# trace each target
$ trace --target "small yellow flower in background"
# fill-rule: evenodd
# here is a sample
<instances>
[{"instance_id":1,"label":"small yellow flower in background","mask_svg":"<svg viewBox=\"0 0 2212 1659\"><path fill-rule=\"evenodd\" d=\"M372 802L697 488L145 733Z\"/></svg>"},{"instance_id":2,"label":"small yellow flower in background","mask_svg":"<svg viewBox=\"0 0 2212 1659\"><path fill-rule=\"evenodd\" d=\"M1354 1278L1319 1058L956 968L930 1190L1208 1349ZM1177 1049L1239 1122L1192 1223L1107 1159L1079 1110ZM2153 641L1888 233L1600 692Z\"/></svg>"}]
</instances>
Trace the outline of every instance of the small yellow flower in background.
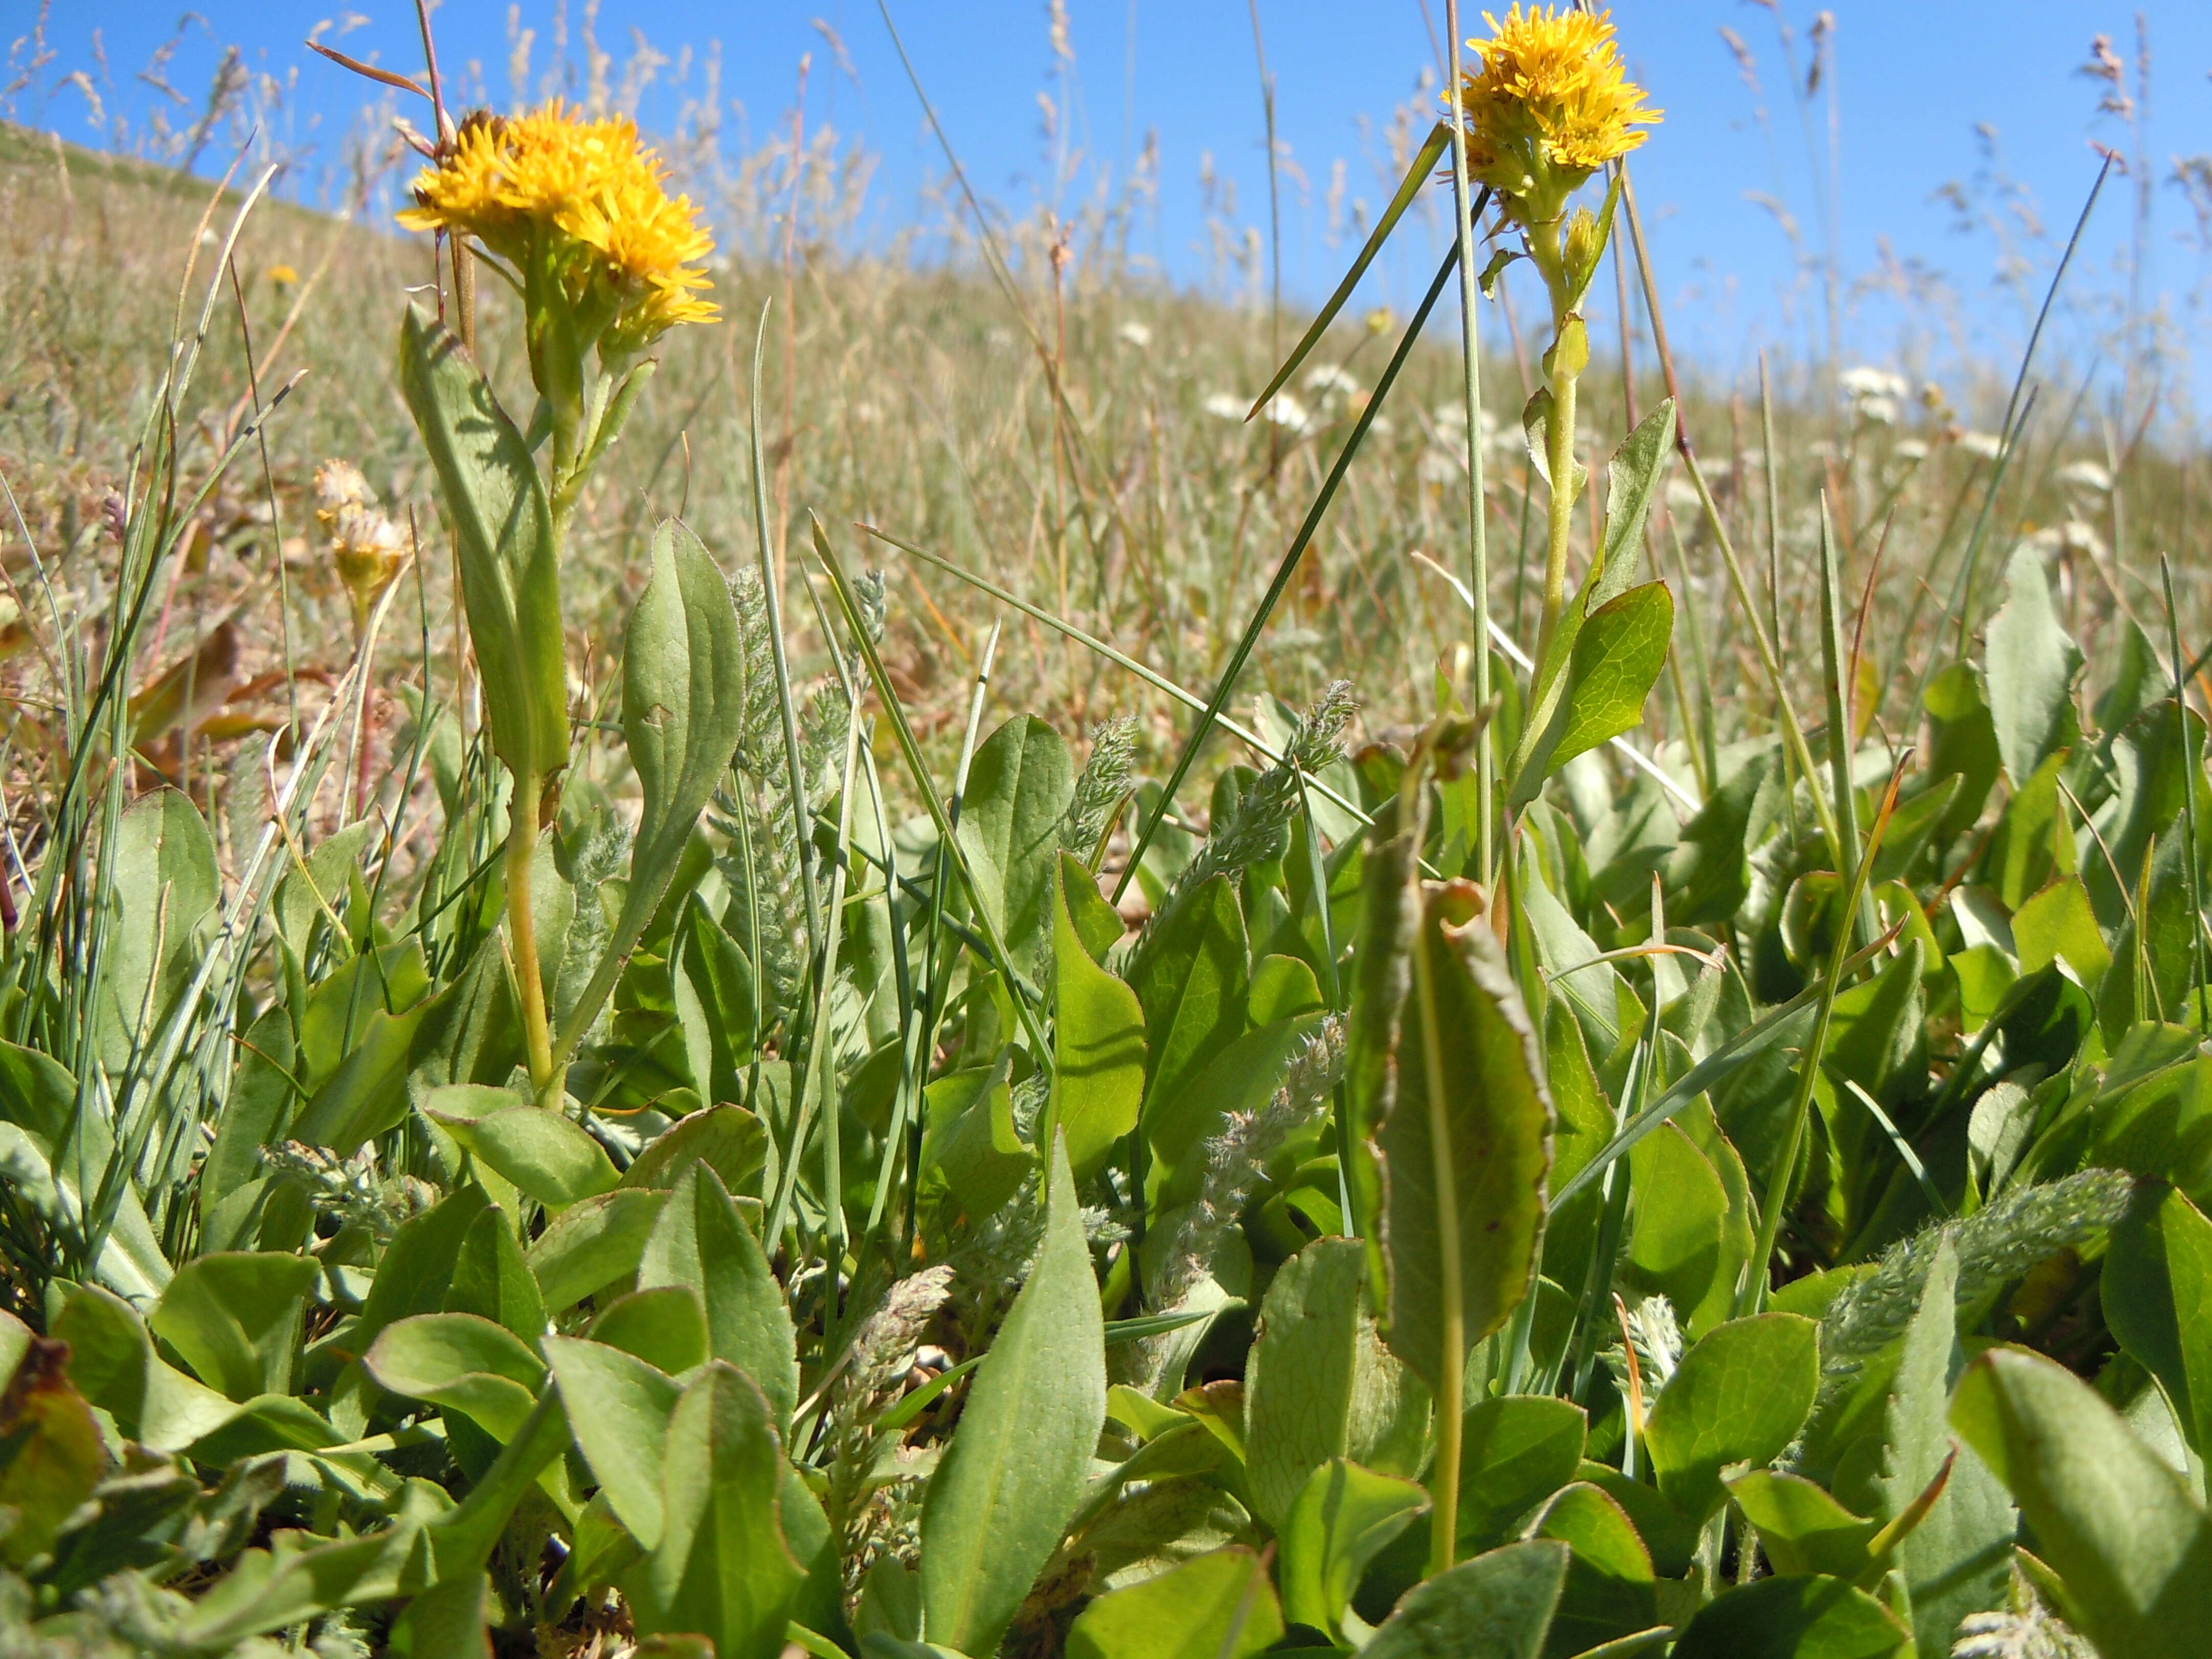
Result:
<instances>
[{"instance_id":1,"label":"small yellow flower in background","mask_svg":"<svg viewBox=\"0 0 2212 1659\"><path fill-rule=\"evenodd\" d=\"M714 246L690 198L665 191L666 169L626 118L592 119L556 100L511 119L478 112L465 120L441 160L416 179L414 206L398 216L404 227L472 238L517 269L529 294L541 283L554 284L610 357L634 354L674 325L714 321L720 311L701 295L711 285L702 264Z\"/></svg>"},{"instance_id":2,"label":"small yellow flower in background","mask_svg":"<svg viewBox=\"0 0 2212 1659\"><path fill-rule=\"evenodd\" d=\"M1644 90L1625 75L1609 15L1515 4L1503 22L1486 12L1493 39L1468 43L1481 59L1480 71L1463 75L1457 103L1467 129L1469 167L1475 179L1498 192L1509 214L1526 225L1557 220L1568 197L1599 167L1637 148L1649 135L1638 129L1659 123L1662 112L1647 106Z\"/></svg>"},{"instance_id":3,"label":"small yellow flower in background","mask_svg":"<svg viewBox=\"0 0 2212 1659\"><path fill-rule=\"evenodd\" d=\"M272 284L281 287L295 286L300 280L297 273L289 264L277 264L270 267L265 274Z\"/></svg>"}]
</instances>

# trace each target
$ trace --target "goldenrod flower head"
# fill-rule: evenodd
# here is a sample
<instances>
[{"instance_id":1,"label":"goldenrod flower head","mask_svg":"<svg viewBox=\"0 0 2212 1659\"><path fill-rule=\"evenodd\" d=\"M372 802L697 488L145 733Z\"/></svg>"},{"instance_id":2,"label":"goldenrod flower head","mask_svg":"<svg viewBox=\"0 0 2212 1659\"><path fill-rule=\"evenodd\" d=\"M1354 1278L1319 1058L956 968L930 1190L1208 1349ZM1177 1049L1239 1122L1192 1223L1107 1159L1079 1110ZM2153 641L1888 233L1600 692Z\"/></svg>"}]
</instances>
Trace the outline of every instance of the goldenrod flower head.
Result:
<instances>
[{"instance_id":1,"label":"goldenrod flower head","mask_svg":"<svg viewBox=\"0 0 2212 1659\"><path fill-rule=\"evenodd\" d=\"M479 112L466 118L437 162L415 181L416 205L398 216L406 228L471 236L530 277L550 277L572 307L609 314L601 349L618 354L636 350L674 325L714 320L719 309L700 295L711 285L702 265L714 244L688 197L666 193L666 169L626 117L591 119L557 100L511 119Z\"/></svg>"},{"instance_id":2,"label":"goldenrod flower head","mask_svg":"<svg viewBox=\"0 0 2212 1659\"><path fill-rule=\"evenodd\" d=\"M1526 223L1556 220L1568 196L1599 167L1633 149L1649 136L1638 129L1659 123L1662 112L1647 106L1644 90L1626 76L1608 14L1522 6L1516 2L1503 22L1486 12L1493 39L1468 43L1481 59L1480 71L1463 76L1457 100L1468 136L1472 174L1504 198L1507 210Z\"/></svg>"},{"instance_id":3,"label":"goldenrod flower head","mask_svg":"<svg viewBox=\"0 0 2212 1659\"><path fill-rule=\"evenodd\" d=\"M280 287L295 286L300 280L296 272L289 264L277 264L269 267L265 274L272 284Z\"/></svg>"}]
</instances>

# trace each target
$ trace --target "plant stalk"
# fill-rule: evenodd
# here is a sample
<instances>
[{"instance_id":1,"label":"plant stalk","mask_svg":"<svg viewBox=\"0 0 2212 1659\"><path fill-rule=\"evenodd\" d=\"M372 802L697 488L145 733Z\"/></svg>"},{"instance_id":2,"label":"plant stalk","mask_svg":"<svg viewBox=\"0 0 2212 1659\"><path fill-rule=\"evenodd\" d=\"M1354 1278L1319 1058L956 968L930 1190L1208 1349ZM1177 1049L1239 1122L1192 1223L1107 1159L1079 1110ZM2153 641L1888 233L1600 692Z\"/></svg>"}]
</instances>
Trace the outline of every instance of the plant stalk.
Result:
<instances>
[{"instance_id":1,"label":"plant stalk","mask_svg":"<svg viewBox=\"0 0 2212 1659\"><path fill-rule=\"evenodd\" d=\"M1425 904L1416 864L1410 872L1410 901L1417 907L1413 960L1414 991L1421 1027L1422 1058L1433 1164L1442 1316L1437 1399L1437 1447L1432 1484L1432 1534L1427 1576L1433 1577L1454 1565L1456 1545L1467 1342L1457 1195L1445 1098L1446 1088ZM1412 822L1416 848L1421 837L1423 757L1407 770L1400 797L1401 822Z\"/></svg>"},{"instance_id":2,"label":"plant stalk","mask_svg":"<svg viewBox=\"0 0 2212 1659\"><path fill-rule=\"evenodd\" d=\"M550 1031L532 907L532 868L539 834L537 809L541 781L533 772L514 772L505 865L507 923L510 951L520 990L532 1094L540 1105L552 1104L554 1073Z\"/></svg>"},{"instance_id":3,"label":"plant stalk","mask_svg":"<svg viewBox=\"0 0 2212 1659\"><path fill-rule=\"evenodd\" d=\"M1462 369L1468 466L1469 587L1474 606L1474 714L1487 709L1492 696L1486 503L1477 304L1479 288L1474 263L1474 200L1463 124L1454 107L1452 155L1455 193L1457 267L1462 312ZM1487 730L1477 745L1477 860L1481 881L1490 884L1494 872L1495 756ZM1462 42L1458 0L1445 0L1449 46L1448 95L1455 97L1460 81Z\"/></svg>"}]
</instances>

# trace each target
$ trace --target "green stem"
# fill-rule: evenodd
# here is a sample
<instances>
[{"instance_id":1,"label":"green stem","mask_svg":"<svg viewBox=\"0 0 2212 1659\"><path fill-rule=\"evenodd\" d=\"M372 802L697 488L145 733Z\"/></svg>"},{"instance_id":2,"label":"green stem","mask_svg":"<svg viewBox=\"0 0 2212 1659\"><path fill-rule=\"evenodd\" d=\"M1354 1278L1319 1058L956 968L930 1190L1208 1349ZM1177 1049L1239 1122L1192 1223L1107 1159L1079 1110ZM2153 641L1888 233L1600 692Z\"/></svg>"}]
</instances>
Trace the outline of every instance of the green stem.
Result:
<instances>
[{"instance_id":1,"label":"green stem","mask_svg":"<svg viewBox=\"0 0 2212 1659\"><path fill-rule=\"evenodd\" d=\"M1551 479L1545 580L1535 661L1543 663L1567 602L1568 552L1577 490L1574 471L1578 373L1555 372L1552 379L1553 406L1547 423L1547 463Z\"/></svg>"},{"instance_id":2,"label":"green stem","mask_svg":"<svg viewBox=\"0 0 2212 1659\"><path fill-rule=\"evenodd\" d=\"M1469 587L1474 605L1474 713L1487 709L1492 696L1488 561L1482 407L1476 311L1479 287L1474 262L1474 202L1464 125L1455 118L1451 123L1458 276L1462 312L1462 378L1469 472ZM1494 756L1491 734L1486 731L1477 746L1477 861L1480 878L1486 885L1495 878ZM1450 80L1455 93L1460 77L1459 0L1446 0L1447 26L1452 56Z\"/></svg>"},{"instance_id":3,"label":"green stem","mask_svg":"<svg viewBox=\"0 0 2212 1659\"><path fill-rule=\"evenodd\" d=\"M550 1038L532 908L532 869L539 834L537 809L541 781L533 773L514 772L505 865L507 923L510 950L522 1002L526 1048L532 1092L540 1105L549 1104L554 1079Z\"/></svg>"},{"instance_id":4,"label":"green stem","mask_svg":"<svg viewBox=\"0 0 2212 1659\"><path fill-rule=\"evenodd\" d=\"M1433 1165L1442 1320L1437 1398L1437 1443L1432 1483L1433 1509L1429 1577L1446 1571L1455 1563L1463 1424L1464 1371L1468 1349L1455 1174L1446 1102L1446 1085L1425 907L1416 873L1411 899L1417 908L1416 935L1412 953ZM1401 822L1413 822L1417 848L1421 836L1420 805L1425 754L1407 769L1400 801Z\"/></svg>"}]
</instances>

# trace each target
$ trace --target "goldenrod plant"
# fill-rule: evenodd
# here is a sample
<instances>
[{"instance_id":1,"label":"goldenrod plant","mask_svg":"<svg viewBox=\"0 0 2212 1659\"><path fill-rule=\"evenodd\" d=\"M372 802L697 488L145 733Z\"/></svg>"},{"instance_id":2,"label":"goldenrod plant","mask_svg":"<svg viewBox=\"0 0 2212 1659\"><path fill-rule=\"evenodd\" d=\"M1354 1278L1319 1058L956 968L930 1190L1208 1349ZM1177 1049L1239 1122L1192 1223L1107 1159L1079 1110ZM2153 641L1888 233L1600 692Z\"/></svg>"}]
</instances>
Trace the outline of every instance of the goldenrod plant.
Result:
<instances>
[{"instance_id":1,"label":"goldenrod plant","mask_svg":"<svg viewBox=\"0 0 2212 1659\"><path fill-rule=\"evenodd\" d=\"M569 515L594 466L617 439L654 364L641 356L673 326L715 319L702 263L713 246L688 198L666 195L664 169L626 118L591 119L556 101L510 119L480 112L464 119L413 186L416 205L399 215L403 226L471 240L520 295L530 367L540 402L531 431L550 435L549 465L542 477L526 441L455 336L417 306L410 307L401 337L402 382L436 471L457 543L462 587L495 752L511 775L506 877L507 933L521 998L532 1085L543 1104L557 1104L561 1085L532 912L532 875L543 830L554 821L569 752L565 648L558 586Z\"/></svg>"},{"instance_id":2,"label":"goldenrod plant","mask_svg":"<svg viewBox=\"0 0 2212 1659\"><path fill-rule=\"evenodd\" d=\"M1657 365L1586 356L1603 265L1663 342L1627 165L1666 137L1602 15L1516 7L1476 41L1352 271L1449 193L1418 304L1336 327L1352 280L1281 362L1268 319L1088 273L1106 245L961 210L982 276L842 258L665 165L600 103L445 120L438 72L374 71L428 126L404 236L288 210L259 173L184 211L183 183L0 131L0 258L40 210L69 232L12 264L0 408L15 528L0 561L0 1656L554 1656L560 1659L1255 1659L1261 1655L1705 1659L2195 1658L2212 1623L2212 1118L2203 601L2158 554L2193 537L2206 457L2031 423L2033 356L2002 387L1918 393L1888 368L1790 379L1743 417ZM141 368L70 357L70 292L92 270L118 319L161 316L135 426L77 418ZM1490 433L1516 282L1548 305L1522 432ZM183 252L161 279L103 224ZM793 212L835 199L793 145ZM1457 275L1457 349L1425 337ZM1578 433L1627 434L1586 480Z\"/></svg>"}]
</instances>

